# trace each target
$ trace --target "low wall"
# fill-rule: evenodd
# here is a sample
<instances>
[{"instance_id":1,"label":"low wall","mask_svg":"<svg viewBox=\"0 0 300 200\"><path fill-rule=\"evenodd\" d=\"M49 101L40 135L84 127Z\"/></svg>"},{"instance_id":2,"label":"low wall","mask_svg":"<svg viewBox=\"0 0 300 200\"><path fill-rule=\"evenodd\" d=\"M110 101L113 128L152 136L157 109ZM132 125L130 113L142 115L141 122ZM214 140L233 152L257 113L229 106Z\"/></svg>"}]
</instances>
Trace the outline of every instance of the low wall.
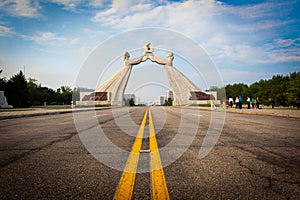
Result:
<instances>
[{"instance_id":1,"label":"low wall","mask_svg":"<svg viewBox=\"0 0 300 200\"><path fill-rule=\"evenodd\" d=\"M110 105L110 101L76 101L76 105L81 106L87 106L102 105Z\"/></svg>"}]
</instances>

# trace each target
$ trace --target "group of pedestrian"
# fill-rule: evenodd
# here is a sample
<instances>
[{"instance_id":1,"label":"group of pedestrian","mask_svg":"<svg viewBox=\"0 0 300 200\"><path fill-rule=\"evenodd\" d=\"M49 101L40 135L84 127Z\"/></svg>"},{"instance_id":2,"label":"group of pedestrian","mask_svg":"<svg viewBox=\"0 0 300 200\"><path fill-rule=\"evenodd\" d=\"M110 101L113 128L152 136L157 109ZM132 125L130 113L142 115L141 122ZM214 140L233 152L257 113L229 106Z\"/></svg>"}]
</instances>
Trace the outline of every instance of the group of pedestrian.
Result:
<instances>
[{"instance_id":1,"label":"group of pedestrian","mask_svg":"<svg viewBox=\"0 0 300 200\"><path fill-rule=\"evenodd\" d=\"M237 109L242 109L243 102L243 98L240 96L236 96L235 100L234 101L232 97L229 97L228 102L228 106L231 108L235 107ZM259 97L254 98L250 98L249 95L246 100L247 104L247 108L250 109L251 109L251 104L253 109L259 109L260 103ZM271 102L272 106L273 109L274 107L274 98Z\"/></svg>"},{"instance_id":2,"label":"group of pedestrian","mask_svg":"<svg viewBox=\"0 0 300 200\"><path fill-rule=\"evenodd\" d=\"M251 102L252 104L252 108L255 109L259 109L260 103L258 96L257 98L252 98ZM250 106L248 106L248 109L250 109Z\"/></svg>"}]
</instances>

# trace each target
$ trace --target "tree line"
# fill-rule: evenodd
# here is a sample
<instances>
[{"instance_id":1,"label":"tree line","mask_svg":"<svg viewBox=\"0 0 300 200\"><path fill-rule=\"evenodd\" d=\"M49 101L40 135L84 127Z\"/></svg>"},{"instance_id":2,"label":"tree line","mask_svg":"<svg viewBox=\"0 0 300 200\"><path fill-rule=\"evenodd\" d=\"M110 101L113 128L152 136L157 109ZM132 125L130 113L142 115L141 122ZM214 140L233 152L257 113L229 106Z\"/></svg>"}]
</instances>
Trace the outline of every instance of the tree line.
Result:
<instances>
[{"instance_id":1,"label":"tree line","mask_svg":"<svg viewBox=\"0 0 300 200\"><path fill-rule=\"evenodd\" d=\"M212 87L209 90L218 92L218 100L225 96L226 91L226 98L231 97L242 96L245 102L247 97L255 98L258 97L263 105L270 105L271 101L270 100L272 97L275 101L275 106L299 106L300 92L300 72L294 72L287 75L277 75L268 80L261 80L250 85L242 83L233 84L229 84L222 88ZM56 90L42 86L34 79L30 78L26 80L22 70L18 74L14 75L9 79L4 78L0 78L0 90L5 90L5 95L9 104L15 107L28 107L38 105L44 105L45 103L48 105L67 105L71 104L72 96L77 100L79 99L79 93L77 89L72 89L68 86L62 86ZM171 102L165 102L171 104Z\"/></svg>"},{"instance_id":2,"label":"tree line","mask_svg":"<svg viewBox=\"0 0 300 200\"><path fill-rule=\"evenodd\" d=\"M78 96L78 92L76 90L72 90L69 86L62 86L56 90L56 91L50 88L42 86L35 79L29 78L27 81L22 71L13 76L9 79L4 78L0 78L0 90L3 90L9 104L17 108L23 107L27 107L41 105L70 105L71 103L73 94Z\"/></svg>"},{"instance_id":3,"label":"tree line","mask_svg":"<svg viewBox=\"0 0 300 200\"><path fill-rule=\"evenodd\" d=\"M246 102L246 97L255 98L259 98L261 103L265 105L270 105L272 97L275 101L275 106L290 106L299 107L300 91L300 72L293 72L288 75L284 76L285 75L274 75L271 79L267 80L261 80L250 85L245 84L241 83L233 84L234 85L229 84L225 86L226 97L234 97L239 96L243 97L243 102ZM220 91L220 95L222 95L223 88L212 87L211 90L214 91Z\"/></svg>"}]
</instances>

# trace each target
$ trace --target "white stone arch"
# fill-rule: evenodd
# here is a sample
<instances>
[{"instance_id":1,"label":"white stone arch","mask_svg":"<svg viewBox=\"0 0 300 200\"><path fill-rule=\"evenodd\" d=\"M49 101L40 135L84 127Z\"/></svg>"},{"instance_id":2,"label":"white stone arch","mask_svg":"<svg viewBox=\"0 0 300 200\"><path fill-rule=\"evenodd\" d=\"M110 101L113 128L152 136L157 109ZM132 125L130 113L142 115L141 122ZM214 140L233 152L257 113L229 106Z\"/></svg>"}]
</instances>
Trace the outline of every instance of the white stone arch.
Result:
<instances>
[{"instance_id":1,"label":"white stone arch","mask_svg":"<svg viewBox=\"0 0 300 200\"><path fill-rule=\"evenodd\" d=\"M151 43L146 43L144 46L144 55L131 59L128 52L123 53L124 62L124 66L119 70L99 87L96 90L96 92L105 92L108 94L110 103L112 105L123 105L123 100L124 92L126 87L132 70L132 66L137 65L149 59L151 61L164 66L168 79L171 88L173 93L174 97L173 105L186 105L191 104L190 98L191 96L191 92L200 92L200 89L190 80L182 73L173 66L173 62L174 56L172 52L167 53L167 59L165 59L158 57L153 54L154 49Z\"/></svg>"}]
</instances>

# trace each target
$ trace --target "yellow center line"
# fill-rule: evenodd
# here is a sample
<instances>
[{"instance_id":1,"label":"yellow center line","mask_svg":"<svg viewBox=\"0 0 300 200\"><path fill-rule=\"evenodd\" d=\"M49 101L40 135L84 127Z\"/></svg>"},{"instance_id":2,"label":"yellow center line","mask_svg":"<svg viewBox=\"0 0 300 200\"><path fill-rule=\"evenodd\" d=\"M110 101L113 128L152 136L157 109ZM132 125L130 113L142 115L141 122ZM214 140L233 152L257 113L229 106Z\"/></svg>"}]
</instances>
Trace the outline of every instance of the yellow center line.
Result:
<instances>
[{"instance_id":1,"label":"yellow center line","mask_svg":"<svg viewBox=\"0 0 300 200\"><path fill-rule=\"evenodd\" d=\"M131 199L132 197L136 175L136 172L138 164L141 146L142 146L142 141L144 130L145 124L146 126L147 115L149 115L149 125L150 139L149 143L150 149L150 155L151 177L152 195L152 199L158 200L163 199L170 199L165 177L162 165L156 138L151 112L149 106L146 111L135 141L134 143L126 165L119 183L117 190L115 194L114 199Z\"/></svg>"},{"instance_id":2,"label":"yellow center line","mask_svg":"<svg viewBox=\"0 0 300 200\"><path fill-rule=\"evenodd\" d=\"M118 186L118 188L115 194L114 199L131 199L134 187L135 180L136 176L136 172L138 164L140 151L142 145L142 141L144 130L145 124L146 126L146 121L149 110L149 108L147 108L142 122L136 138L130 154L128 158L127 163L124 170Z\"/></svg>"},{"instance_id":3,"label":"yellow center line","mask_svg":"<svg viewBox=\"0 0 300 200\"><path fill-rule=\"evenodd\" d=\"M150 141L150 157L151 161L150 162L151 168L151 172L152 192L152 199L156 200L166 199L170 199L168 190L164 173L159 152L158 146L157 144L155 131L151 114L150 109L149 110L149 121Z\"/></svg>"}]
</instances>

